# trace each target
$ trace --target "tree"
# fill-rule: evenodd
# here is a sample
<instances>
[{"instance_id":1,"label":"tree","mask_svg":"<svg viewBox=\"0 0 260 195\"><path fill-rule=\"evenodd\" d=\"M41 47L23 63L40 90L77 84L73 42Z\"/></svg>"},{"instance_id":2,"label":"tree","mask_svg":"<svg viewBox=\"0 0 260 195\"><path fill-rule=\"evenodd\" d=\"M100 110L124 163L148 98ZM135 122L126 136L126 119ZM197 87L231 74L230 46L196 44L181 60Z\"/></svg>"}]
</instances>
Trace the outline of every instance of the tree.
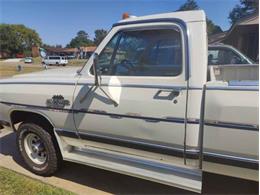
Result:
<instances>
[{"instance_id":1,"label":"tree","mask_svg":"<svg viewBox=\"0 0 260 195\"><path fill-rule=\"evenodd\" d=\"M240 5L237 4L232 10L229 14L229 17L228 17L231 24L234 24L236 22L240 19L251 14L255 13L259 11L259 1L257 0L240 0Z\"/></svg>"},{"instance_id":2,"label":"tree","mask_svg":"<svg viewBox=\"0 0 260 195\"><path fill-rule=\"evenodd\" d=\"M186 11L195 10L199 10L200 8L196 2L195 0L187 0L184 4L180 6L178 10L175 11ZM223 32L220 26L214 24L213 21L207 18L206 17L207 27L207 31L208 35L214 34L216 33Z\"/></svg>"},{"instance_id":3,"label":"tree","mask_svg":"<svg viewBox=\"0 0 260 195\"><path fill-rule=\"evenodd\" d=\"M208 35L210 35L218 33L223 32L220 26L214 24L213 21L207 18L206 20L207 22L207 31Z\"/></svg>"},{"instance_id":4,"label":"tree","mask_svg":"<svg viewBox=\"0 0 260 195\"><path fill-rule=\"evenodd\" d=\"M94 43L95 45L99 45L100 42L104 39L108 32L106 30L102 29L97 29L96 31L95 29L95 34Z\"/></svg>"},{"instance_id":5,"label":"tree","mask_svg":"<svg viewBox=\"0 0 260 195\"><path fill-rule=\"evenodd\" d=\"M180 8L176 11L183 11L196 10L200 9L195 0L187 0L184 4L180 6Z\"/></svg>"},{"instance_id":6,"label":"tree","mask_svg":"<svg viewBox=\"0 0 260 195\"><path fill-rule=\"evenodd\" d=\"M13 54L19 53L23 53L26 51L31 51L32 46L40 46L41 44L41 39L36 31L27 27L23 25L7 24L0 24L0 50L6 52Z\"/></svg>"},{"instance_id":7,"label":"tree","mask_svg":"<svg viewBox=\"0 0 260 195\"><path fill-rule=\"evenodd\" d=\"M43 48L47 48L54 47L54 46L44 43L40 46Z\"/></svg>"},{"instance_id":8,"label":"tree","mask_svg":"<svg viewBox=\"0 0 260 195\"><path fill-rule=\"evenodd\" d=\"M69 44L66 47L78 48L84 46L89 46L93 45L93 41L89 39L89 36L85 31L81 30L77 33L77 36L71 40Z\"/></svg>"}]
</instances>

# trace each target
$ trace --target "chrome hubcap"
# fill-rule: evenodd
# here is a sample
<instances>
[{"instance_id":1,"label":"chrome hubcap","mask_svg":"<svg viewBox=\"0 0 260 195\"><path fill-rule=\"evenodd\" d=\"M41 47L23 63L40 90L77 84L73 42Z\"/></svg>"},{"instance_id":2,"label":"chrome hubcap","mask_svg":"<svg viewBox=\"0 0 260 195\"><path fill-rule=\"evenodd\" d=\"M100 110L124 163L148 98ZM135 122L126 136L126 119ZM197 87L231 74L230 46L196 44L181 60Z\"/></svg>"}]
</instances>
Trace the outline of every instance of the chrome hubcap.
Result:
<instances>
[{"instance_id":1,"label":"chrome hubcap","mask_svg":"<svg viewBox=\"0 0 260 195\"><path fill-rule=\"evenodd\" d=\"M35 163L39 165L43 164L45 163L47 159L47 155L45 147L42 141L39 136L33 133L28 133L30 134L27 134L24 140L24 144L25 150L29 158Z\"/></svg>"}]
</instances>

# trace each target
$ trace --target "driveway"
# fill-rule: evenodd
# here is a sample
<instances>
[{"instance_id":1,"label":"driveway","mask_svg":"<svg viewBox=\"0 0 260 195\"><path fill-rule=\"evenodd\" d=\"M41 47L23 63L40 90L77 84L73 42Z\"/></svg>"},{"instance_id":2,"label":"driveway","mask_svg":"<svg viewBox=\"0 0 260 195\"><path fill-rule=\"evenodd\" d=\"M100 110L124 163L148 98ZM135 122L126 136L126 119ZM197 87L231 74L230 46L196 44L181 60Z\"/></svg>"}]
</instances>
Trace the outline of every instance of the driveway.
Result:
<instances>
[{"instance_id":1,"label":"driveway","mask_svg":"<svg viewBox=\"0 0 260 195\"><path fill-rule=\"evenodd\" d=\"M107 194L193 194L190 192L152 182L103 170L90 167L69 162L65 162L62 168L58 173L51 177L43 177L35 175L25 169L25 166L21 158L18 153L16 148L15 133L2 129L0 132L0 166L6 167L15 171L50 184L76 193L77 194L96 194L100 195ZM203 184L203 194L258 194L258 182L250 182L238 179L205 173L203 176L204 183Z\"/></svg>"}]
</instances>

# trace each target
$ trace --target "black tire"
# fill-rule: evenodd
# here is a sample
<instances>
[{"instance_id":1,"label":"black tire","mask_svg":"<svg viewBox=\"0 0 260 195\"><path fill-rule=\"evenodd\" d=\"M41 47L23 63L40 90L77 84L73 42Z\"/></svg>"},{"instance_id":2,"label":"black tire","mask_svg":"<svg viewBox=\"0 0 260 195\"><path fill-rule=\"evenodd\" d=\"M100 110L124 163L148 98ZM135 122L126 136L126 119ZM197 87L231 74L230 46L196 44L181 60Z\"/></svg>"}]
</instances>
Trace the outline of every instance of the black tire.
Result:
<instances>
[{"instance_id":1,"label":"black tire","mask_svg":"<svg viewBox=\"0 0 260 195\"><path fill-rule=\"evenodd\" d=\"M18 150L24 161L29 170L34 173L38 175L45 176L50 176L54 174L60 167L61 166L62 158L56 142L54 137L40 126L36 124L27 122L29 123L22 123L19 127L17 133L17 142ZM31 160L27 153L25 149L24 142L25 137L28 133L32 133L37 135L41 140L44 145L47 157L45 162L41 165L37 164Z\"/></svg>"}]
</instances>

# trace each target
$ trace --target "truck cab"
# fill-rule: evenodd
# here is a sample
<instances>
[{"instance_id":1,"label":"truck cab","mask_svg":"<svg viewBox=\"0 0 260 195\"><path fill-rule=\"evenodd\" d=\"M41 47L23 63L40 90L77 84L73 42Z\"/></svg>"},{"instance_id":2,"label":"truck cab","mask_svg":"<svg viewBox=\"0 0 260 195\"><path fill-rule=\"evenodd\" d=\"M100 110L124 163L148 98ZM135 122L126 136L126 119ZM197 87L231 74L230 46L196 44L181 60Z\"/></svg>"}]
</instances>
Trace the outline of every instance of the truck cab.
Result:
<instances>
[{"instance_id":1,"label":"truck cab","mask_svg":"<svg viewBox=\"0 0 260 195\"><path fill-rule=\"evenodd\" d=\"M207 41L205 15L202 11L192 12L192 18L188 13L180 12L125 19L115 24L108 35L95 51L98 56L96 63L97 69L101 78L99 87L92 87L94 81L93 56L82 70L75 92L74 108L81 111L75 116L75 125L84 143L94 148L103 146L108 150L122 155L137 156L144 160L150 159L155 163L162 162L171 169L180 168L182 176L163 176L154 170L157 175L155 180L159 181L163 177L166 183L173 181L187 189L199 190L201 186L200 151L201 138L199 124L201 99L203 86L206 82L207 58ZM138 176L138 170L130 171ZM184 187L185 183L192 186ZM88 113L89 109L94 113Z\"/></svg>"}]
</instances>

